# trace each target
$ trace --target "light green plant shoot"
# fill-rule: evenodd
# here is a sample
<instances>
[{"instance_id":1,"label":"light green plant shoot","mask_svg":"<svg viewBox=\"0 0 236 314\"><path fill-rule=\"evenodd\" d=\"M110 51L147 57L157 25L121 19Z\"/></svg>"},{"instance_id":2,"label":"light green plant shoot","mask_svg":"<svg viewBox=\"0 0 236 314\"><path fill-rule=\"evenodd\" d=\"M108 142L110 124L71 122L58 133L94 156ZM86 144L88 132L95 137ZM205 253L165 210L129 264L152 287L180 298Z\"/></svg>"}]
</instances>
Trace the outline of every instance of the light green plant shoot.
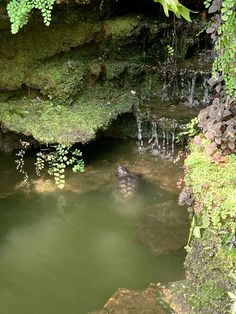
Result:
<instances>
[{"instance_id":1,"label":"light green plant shoot","mask_svg":"<svg viewBox=\"0 0 236 314\"><path fill-rule=\"evenodd\" d=\"M190 12L194 12L184 6L177 0L154 0L155 2L159 2L163 7L165 15L168 17L169 17L169 11L172 11L179 19L181 16L188 21L191 21L190 14Z\"/></svg>"}]
</instances>

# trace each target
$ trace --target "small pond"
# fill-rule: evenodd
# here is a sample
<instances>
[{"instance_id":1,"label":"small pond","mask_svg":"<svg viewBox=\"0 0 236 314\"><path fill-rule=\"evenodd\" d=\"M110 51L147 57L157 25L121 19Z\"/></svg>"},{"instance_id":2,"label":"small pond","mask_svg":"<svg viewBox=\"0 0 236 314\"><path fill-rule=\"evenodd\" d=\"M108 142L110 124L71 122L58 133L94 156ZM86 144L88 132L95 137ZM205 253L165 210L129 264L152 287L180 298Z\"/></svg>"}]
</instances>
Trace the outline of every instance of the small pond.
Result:
<instances>
[{"instance_id":1,"label":"small pond","mask_svg":"<svg viewBox=\"0 0 236 314\"><path fill-rule=\"evenodd\" d=\"M188 217L185 209L177 205L178 190L175 183L182 175L182 164L175 164L171 161L158 159L147 152L139 155L135 141L103 139L84 148L84 157L86 165L86 171L80 175L67 171L67 182L64 190L58 190L47 176L38 178L33 171L33 156L27 156L26 165L29 175L30 184L26 186L20 184L21 176L15 171L14 155L0 155L0 313L6 314L84 314L100 308L119 287L134 289L144 289L152 282L167 282L184 278L183 263L185 254L183 249L188 233ZM131 171L143 174L139 191L132 197L124 197L117 187L116 169L119 164L123 164Z\"/></svg>"}]
</instances>

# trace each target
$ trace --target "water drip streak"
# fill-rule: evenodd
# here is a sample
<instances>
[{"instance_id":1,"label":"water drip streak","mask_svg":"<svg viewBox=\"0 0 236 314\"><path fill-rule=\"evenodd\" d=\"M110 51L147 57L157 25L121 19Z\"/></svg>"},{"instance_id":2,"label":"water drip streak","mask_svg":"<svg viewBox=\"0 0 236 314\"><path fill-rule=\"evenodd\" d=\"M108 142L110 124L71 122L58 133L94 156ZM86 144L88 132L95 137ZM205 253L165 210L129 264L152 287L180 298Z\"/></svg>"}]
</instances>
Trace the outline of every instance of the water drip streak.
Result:
<instances>
[{"instance_id":1,"label":"water drip streak","mask_svg":"<svg viewBox=\"0 0 236 314\"><path fill-rule=\"evenodd\" d=\"M166 152L168 156L168 154L169 140L169 133L167 130L166 139Z\"/></svg>"},{"instance_id":2,"label":"water drip streak","mask_svg":"<svg viewBox=\"0 0 236 314\"><path fill-rule=\"evenodd\" d=\"M152 126L152 135L151 139L149 139L148 143L151 144L152 149L156 149L154 148L158 149L159 145L157 130L157 123L153 121L151 122Z\"/></svg>"},{"instance_id":3,"label":"water drip streak","mask_svg":"<svg viewBox=\"0 0 236 314\"><path fill-rule=\"evenodd\" d=\"M165 135L165 130L163 130L163 135L162 148L165 153L166 150L165 143L166 133Z\"/></svg>"},{"instance_id":4,"label":"water drip streak","mask_svg":"<svg viewBox=\"0 0 236 314\"><path fill-rule=\"evenodd\" d=\"M194 75L192 79L192 82L190 90L190 94L188 100L188 105L191 107L193 107L194 103L194 101L195 87L196 83L197 73L194 73Z\"/></svg>"},{"instance_id":5,"label":"water drip streak","mask_svg":"<svg viewBox=\"0 0 236 314\"><path fill-rule=\"evenodd\" d=\"M140 152L143 148L142 132L142 120L140 115L139 114L138 112L136 116L137 127L137 131L138 145L138 149Z\"/></svg>"},{"instance_id":6,"label":"water drip streak","mask_svg":"<svg viewBox=\"0 0 236 314\"><path fill-rule=\"evenodd\" d=\"M171 151L172 157L174 155L174 151L175 147L174 142L175 144L175 132L173 131L172 133L171 131L172 137Z\"/></svg>"},{"instance_id":7,"label":"water drip streak","mask_svg":"<svg viewBox=\"0 0 236 314\"><path fill-rule=\"evenodd\" d=\"M203 103L206 104L208 103L209 92L208 83L207 85L208 79L206 78L204 78L203 86L204 88L204 94Z\"/></svg>"}]
</instances>

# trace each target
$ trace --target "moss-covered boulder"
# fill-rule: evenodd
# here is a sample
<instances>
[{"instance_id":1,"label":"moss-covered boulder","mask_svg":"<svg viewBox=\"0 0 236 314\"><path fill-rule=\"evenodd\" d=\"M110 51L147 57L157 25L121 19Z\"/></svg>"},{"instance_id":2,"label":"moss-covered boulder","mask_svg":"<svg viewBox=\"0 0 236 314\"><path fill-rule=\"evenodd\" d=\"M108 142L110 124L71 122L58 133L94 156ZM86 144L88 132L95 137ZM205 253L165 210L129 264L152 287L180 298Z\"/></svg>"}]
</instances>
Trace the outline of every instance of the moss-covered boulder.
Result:
<instances>
[{"instance_id":1,"label":"moss-covered boulder","mask_svg":"<svg viewBox=\"0 0 236 314\"><path fill-rule=\"evenodd\" d=\"M138 99L133 95L129 93L123 94L118 92L116 93L113 92L111 97L109 94L105 95L100 94L100 97L95 97L89 93L79 98L72 106L68 107L62 105L58 105L48 100L46 101L39 98L31 99L22 99L21 102L17 101L8 101L0 104L0 116L4 127L16 132L32 136L40 142L47 143L53 143L57 142L66 144L80 142L84 143L94 139L96 132L100 129L106 128L112 120L116 118L120 113L128 111L138 104Z\"/></svg>"}]
</instances>

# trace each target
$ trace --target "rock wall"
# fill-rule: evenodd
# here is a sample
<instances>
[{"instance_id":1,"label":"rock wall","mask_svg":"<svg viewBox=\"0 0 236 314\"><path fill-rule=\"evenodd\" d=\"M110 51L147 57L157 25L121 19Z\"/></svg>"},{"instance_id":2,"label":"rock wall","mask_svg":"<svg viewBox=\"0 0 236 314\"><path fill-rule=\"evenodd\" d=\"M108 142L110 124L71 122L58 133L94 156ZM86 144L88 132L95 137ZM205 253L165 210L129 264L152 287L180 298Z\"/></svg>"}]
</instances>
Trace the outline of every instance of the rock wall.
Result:
<instances>
[{"instance_id":1,"label":"rock wall","mask_svg":"<svg viewBox=\"0 0 236 314\"><path fill-rule=\"evenodd\" d=\"M165 101L174 98L187 99L191 90L193 73L189 69L189 64L184 65L183 60L188 59L195 55L195 50L201 50L208 43L204 35L196 36L203 27L204 22L197 20L190 25L181 20L174 23L171 19L167 19L161 15L122 14L122 5L112 1L79 1L66 3L58 1L50 27L45 27L36 11L32 15L27 25L17 35L12 35L4 6L1 7L2 22L0 26L0 69L1 73L0 82L0 120L3 126L12 131L32 137L42 143L64 143L87 142L95 138L98 130L106 129L112 120L122 113L131 111L146 99L154 96ZM198 84L193 83L200 88L200 93L204 95L204 78L207 74L206 68L200 73L198 68ZM167 52L167 45L175 46L175 60L170 59ZM186 88L181 88L178 77L182 75L182 84L186 84ZM174 92L168 87L174 83L176 87ZM184 89L188 91L184 94L179 92ZM191 98L191 106L195 100ZM207 59L206 63L211 64Z\"/></svg>"}]
</instances>

